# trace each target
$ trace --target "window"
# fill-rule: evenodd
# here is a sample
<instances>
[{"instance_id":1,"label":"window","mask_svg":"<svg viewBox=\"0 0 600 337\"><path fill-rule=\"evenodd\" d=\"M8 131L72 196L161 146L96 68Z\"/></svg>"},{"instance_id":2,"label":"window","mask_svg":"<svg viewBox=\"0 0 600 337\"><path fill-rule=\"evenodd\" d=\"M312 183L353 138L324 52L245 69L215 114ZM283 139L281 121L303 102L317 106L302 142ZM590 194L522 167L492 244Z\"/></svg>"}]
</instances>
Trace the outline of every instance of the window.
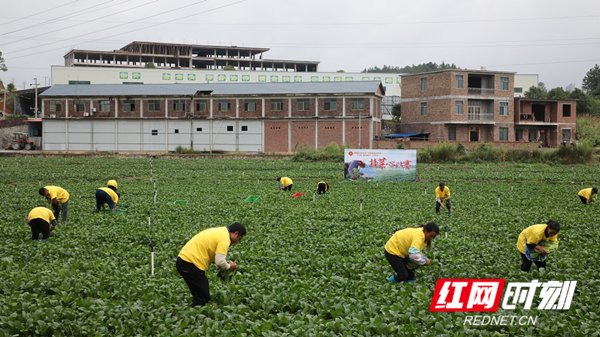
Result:
<instances>
[{"instance_id":1,"label":"window","mask_svg":"<svg viewBox=\"0 0 600 337\"><path fill-rule=\"evenodd\" d=\"M329 111L333 111L337 110L337 100L335 99L325 99L324 104L324 110Z\"/></svg>"},{"instance_id":2,"label":"window","mask_svg":"<svg viewBox=\"0 0 600 337\"><path fill-rule=\"evenodd\" d=\"M571 115L571 104L563 104L563 117L570 117Z\"/></svg>"},{"instance_id":3,"label":"window","mask_svg":"<svg viewBox=\"0 0 600 337\"><path fill-rule=\"evenodd\" d=\"M455 80L456 88L462 89L464 86L464 79L463 75L456 75Z\"/></svg>"},{"instance_id":4,"label":"window","mask_svg":"<svg viewBox=\"0 0 600 337\"><path fill-rule=\"evenodd\" d=\"M502 141L508 141L508 128L506 127L500 127L499 130L499 140Z\"/></svg>"},{"instance_id":5,"label":"window","mask_svg":"<svg viewBox=\"0 0 600 337\"><path fill-rule=\"evenodd\" d=\"M509 78L507 77L501 77L500 82L501 80L501 90L509 90Z\"/></svg>"},{"instance_id":6,"label":"window","mask_svg":"<svg viewBox=\"0 0 600 337\"><path fill-rule=\"evenodd\" d=\"M196 130L198 132L202 132L202 128L201 127L197 127Z\"/></svg>"},{"instance_id":7,"label":"window","mask_svg":"<svg viewBox=\"0 0 600 337\"><path fill-rule=\"evenodd\" d=\"M246 100L244 104L244 110L247 112L255 112L256 110L256 101L254 100Z\"/></svg>"},{"instance_id":8,"label":"window","mask_svg":"<svg viewBox=\"0 0 600 337\"><path fill-rule=\"evenodd\" d=\"M427 78L423 77L424 78L420 78L420 85L421 91L427 91L428 87L428 83Z\"/></svg>"},{"instance_id":9,"label":"window","mask_svg":"<svg viewBox=\"0 0 600 337\"><path fill-rule=\"evenodd\" d=\"M159 112L160 110L160 100L149 100L148 103L148 108L149 112Z\"/></svg>"},{"instance_id":10,"label":"window","mask_svg":"<svg viewBox=\"0 0 600 337\"><path fill-rule=\"evenodd\" d=\"M84 112L85 108L85 103L82 101L75 101L74 104L74 108L75 112Z\"/></svg>"},{"instance_id":11,"label":"window","mask_svg":"<svg viewBox=\"0 0 600 337\"><path fill-rule=\"evenodd\" d=\"M563 144L564 143L569 143L571 140L571 129L562 129Z\"/></svg>"},{"instance_id":12,"label":"window","mask_svg":"<svg viewBox=\"0 0 600 337\"><path fill-rule=\"evenodd\" d=\"M179 129L174 129L174 133L177 134L179 133Z\"/></svg>"},{"instance_id":13,"label":"window","mask_svg":"<svg viewBox=\"0 0 600 337\"><path fill-rule=\"evenodd\" d=\"M502 116L508 116L508 102L500 102L499 105L499 115Z\"/></svg>"},{"instance_id":14,"label":"window","mask_svg":"<svg viewBox=\"0 0 600 337\"><path fill-rule=\"evenodd\" d=\"M185 108L185 101L183 100L176 100L172 101L172 108L174 112L184 112Z\"/></svg>"},{"instance_id":15,"label":"window","mask_svg":"<svg viewBox=\"0 0 600 337\"><path fill-rule=\"evenodd\" d=\"M158 130L155 129L151 131L151 135L155 136L158 135Z\"/></svg>"},{"instance_id":16,"label":"window","mask_svg":"<svg viewBox=\"0 0 600 337\"><path fill-rule=\"evenodd\" d=\"M232 125L228 125L227 127L227 131L229 132L233 132L234 130L232 129L234 129Z\"/></svg>"},{"instance_id":17,"label":"window","mask_svg":"<svg viewBox=\"0 0 600 337\"><path fill-rule=\"evenodd\" d=\"M99 102L99 108L100 112L110 112L110 101L108 100L103 100Z\"/></svg>"},{"instance_id":18,"label":"window","mask_svg":"<svg viewBox=\"0 0 600 337\"><path fill-rule=\"evenodd\" d=\"M514 90L515 93L521 93L523 92L523 88L519 87L515 87Z\"/></svg>"},{"instance_id":19,"label":"window","mask_svg":"<svg viewBox=\"0 0 600 337\"><path fill-rule=\"evenodd\" d=\"M49 108L51 113L62 112L62 107L61 102L57 101L50 101L50 106Z\"/></svg>"},{"instance_id":20,"label":"window","mask_svg":"<svg viewBox=\"0 0 600 337\"><path fill-rule=\"evenodd\" d=\"M420 105L420 112L421 116L427 116L428 114L428 103L426 102L421 102Z\"/></svg>"},{"instance_id":21,"label":"window","mask_svg":"<svg viewBox=\"0 0 600 337\"><path fill-rule=\"evenodd\" d=\"M450 126L448 129L448 140L454 141L455 139L456 141L456 127L454 126Z\"/></svg>"},{"instance_id":22,"label":"window","mask_svg":"<svg viewBox=\"0 0 600 337\"><path fill-rule=\"evenodd\" d=\"M296 102L296 110L299 111L309 111L310 107L310 103L309 99L297 99Z\"/></svg>"},{"instance_id":23,"label":"window","mask_svg":"<svg viewBox=\"0 0 600 337\"><path fill-rule=\"evenodd\" d=\"M364 99L360 98L352 98L351 105L351 109L356 110L361 110L365 108L365 104Z\"/></svg>"},{"instance_id":24,"label":"window","mask_svg":"<svg viewBox=\"0 0 600 337\"><path fill-rule=\"evenodd\" d=\"M124 112L133 112L136 110L135 105L135 101L131 100L124 100L123 103L123 108Z\"/></svg>"},{"instance_id":25,"label":"window","mask_svg":"<svg viewBox=\"0 0 600 337\"><path fill-rule=\"evenodd\" d=\"M518 127L515 131L515 140L518 141L522 141L523 139L523 129L519 128Z\"/></svg>"},{"instance_id":26,"label":"window","mask_svg":"<svg viewBox=\"0 0 600 337\"><path fill-rule=\"evenodd\" d=\"M205 101L196 101L196 112L206 112L207 110L207 102Z\"/></svg>"},{"instance_id":27,"label":"window","mask_svg":"<svg viewBox=\"0 0 600 337\"><path fill-rule=\"evenodd\" d=\"M241 131L244 132L248 131L248 126L244 125L241 126Z\"/></svg>"},{"instance_id":28,"label":"window","mask_svg":"<svg viewBox=\"0 0 600 337\"><path fill-rule=\"evenodd\" d=\"M462 115L464 111L464 102L462 101L455 101L455 113L459 115Z\"/></svg>"},{"instance_id":29,"label":"window","mask_svg":"<svg viewBox=\"0 0 600 337\"><path fill-rule=\"evenodd\" d=\"M230 109L230 105L231 106L230 102L226 101L222 102L224 101L218 103L218 111L222 112L231 110Z\"/></svg>"},{"instance_id":30,"label":"window","mask_svg":"<svg viewBox=\"0 0 600 337\"><path fill-rule=\"evenodd\" d=\"M283 109L283 101L281 100L271 100L271 111L282 111Z\"/></svg>"}]
</instances>

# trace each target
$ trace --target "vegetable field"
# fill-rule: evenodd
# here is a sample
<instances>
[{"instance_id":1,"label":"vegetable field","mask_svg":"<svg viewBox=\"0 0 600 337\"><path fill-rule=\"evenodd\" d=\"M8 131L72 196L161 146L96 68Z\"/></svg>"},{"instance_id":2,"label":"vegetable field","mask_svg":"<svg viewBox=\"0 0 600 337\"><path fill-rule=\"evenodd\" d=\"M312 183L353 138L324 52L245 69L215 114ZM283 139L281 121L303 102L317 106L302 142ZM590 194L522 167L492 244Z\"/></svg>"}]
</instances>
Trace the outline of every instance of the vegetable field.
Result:
<instances>
[{"instance_id":1,"label":"vegetable field","mask_svg":"<svg viewBox=\"0 0 600 337\"><path fill-rule=\"evenodd\" d=\"M249 160L86 157L1 157L0 162L0 205L0 336L406 336L597 336L600 307L599 217L600 204L582 205L577 196L579 189L598 185L600 165L476 164L418 165L419 182L381 183L343 180L343 163L300 163L283 160L253 159ZM518 310L496 314L538 316L537 325L485 326L464 326L465 313L429 313L429 307L436 279L441 278L506 278L508 282L577 280L577 287L570 310ZM202 308L190 308L191 296L173 263L185 241L204 228L227 225L237 220L247 226L248 235L228 253L242 268L227 281L220 280L212 266L208 274L213 302ZM394 230L435 220L440 225L441 235L433 242L432 266L416 270L416 284L388 284L385 278L393 272L383 256L383 246ZM545 223L549 218L561 222L559 250L550 256L546 273L519 271L520 259L515 247L519 231L532 224ZM23 218L34 206L49 206L36 190L43 185L59 185L70 191L69 218L47 242L33 242ZM108 179L117 179L122 197L118 205L127 211L117 214L95 213L94 189L104 185ZM435 214L433 189L443 179L452 191L453 215ZM291 193L279 191L275 177L286 175L294 179L294 192L304 191L306 196L292 200ZM331 184L331 193L312 198L317 181L324 179ZM155 271L151 276L150 250L155 251Z\"/></svg>"}]
</instances>

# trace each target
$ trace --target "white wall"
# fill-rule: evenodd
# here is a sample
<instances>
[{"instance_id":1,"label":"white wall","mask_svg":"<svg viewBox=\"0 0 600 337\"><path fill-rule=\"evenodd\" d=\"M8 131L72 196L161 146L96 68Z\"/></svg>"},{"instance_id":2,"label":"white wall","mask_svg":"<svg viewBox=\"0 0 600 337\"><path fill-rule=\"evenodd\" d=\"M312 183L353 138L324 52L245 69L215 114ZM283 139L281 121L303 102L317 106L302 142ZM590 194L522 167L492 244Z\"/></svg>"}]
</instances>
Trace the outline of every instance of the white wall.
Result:
<instances>
[{"instance_id":1,"label":"white wall","mask_svg":"<svg viewBox=\"0 0 600 337\"><path fill-rule=\"evenodd\" d=\"M106 119L43 119L43 150L52 151L98 151L121 152L161 152L174 151L179 146L186 148L191 148L197 151L230 151L263 152L263 121L251 120L194 120L140 119L136 120Z\"/></svg>"}]
</instances>

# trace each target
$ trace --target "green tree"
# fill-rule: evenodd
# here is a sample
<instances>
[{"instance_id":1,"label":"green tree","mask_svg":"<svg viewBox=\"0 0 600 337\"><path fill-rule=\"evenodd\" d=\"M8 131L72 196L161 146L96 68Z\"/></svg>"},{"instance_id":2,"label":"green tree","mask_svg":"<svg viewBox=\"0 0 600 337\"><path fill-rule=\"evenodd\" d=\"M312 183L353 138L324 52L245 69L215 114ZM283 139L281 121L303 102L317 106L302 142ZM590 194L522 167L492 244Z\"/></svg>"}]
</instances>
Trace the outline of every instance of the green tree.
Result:
<instances>
[{"instance_id":1,"label":"green tree","mask_svg":"<svg viewBox=\"0 0 600 337\"><path fill-rule=\"evenodd\" d=\"M411 74L425 72L440 70L449 69L457 69L458 67L454 64L448 64L444 62L440 64L430 62L417 65L406 66L402 67L384 65L380 68L377 66L372 67L363 69L362 73L400 73Z\"/></svg>"},{"instance_id":2,"label":"green tree","mask_svg":"<svg viewBox=\"0 0 600 337\"><path fill-rule=\"evenodd\" d=\"M0 70L3 71L7 71L8 69L5 63L5 61L2 55L2 53L0 50Z\"/></svg>"},{"instance_id":3,"label":"green tree","mask_svg":"<svg viewBox=\"0 0 600 337\"><path fill-rule=\"evenodd\" d=\"M392 109L392 115L394 120L396 121L400 121L401 117L401 104L399 103L395 105L394 105Z\"/></svg>"},{"instance_id":4,"label":"green tree","mask_svg":"<svg viewBox=\"0 0 600 337\"><path fill-rule=\"evenodd\" d=\"M598 64L597 64L587 72L585 78L584 76L582 88L589 94L600 97L600 68Z\"/></svg>"},{"instance_id":5,"label":"green tree","mask_svg":"<svg viewBox=\"0 0 600 337\"><path fill-rule=\"evenodd\" d=\"M547 97L548 99L561 100L569 99L569 93L565 91L562 87L556 87L547 92Z\"/></svg>"},{"instance_id":6,"label":"green tree","mask_svg":"<svg viewBox=\"0 0 600 337\"><path fill-rule=\"evenodd\" d=\"M525 92L524 95L526 98L537 99L547 99L548 97L548 93L544 83L543 82L539 82L537 86L531 86L528 91Z\"/></svg>"},{"instance_id":7,"label":"green tree","mask_svg":"<svg viewBox=\"0 0 600 337\"><path fill-rule=\"evenodd\" d=\"M156 68L156 65L152 62L147 62L144 67L147 68L152 69Z\"/></svg>"}]
</instances>

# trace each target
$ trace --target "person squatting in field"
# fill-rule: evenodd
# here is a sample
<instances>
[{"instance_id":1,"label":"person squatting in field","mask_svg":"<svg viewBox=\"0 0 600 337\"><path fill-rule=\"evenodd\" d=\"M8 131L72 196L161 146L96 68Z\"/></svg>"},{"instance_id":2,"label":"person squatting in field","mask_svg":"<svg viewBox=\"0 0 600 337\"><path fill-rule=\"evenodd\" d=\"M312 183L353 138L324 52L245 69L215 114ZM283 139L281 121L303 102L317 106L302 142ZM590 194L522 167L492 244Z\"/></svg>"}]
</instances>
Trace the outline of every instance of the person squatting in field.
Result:
<instances>
[{"instance_id":1,"label":"person squatting in field","mask_svg":"<svg viewBox=\"0 0 600 337\"><path fill-rule=\"evenodd\" d=\"M197 234L188 241L181 250L177 258L176 265L177 270L186 283L193 297L191 306L204 306L210 299L209 283L205 273L212 262L221 270L235 271L238 268L236 262L226 260L226 256L230 245L239 243L246 234L246 229L241 223L234 223L226 227L209 228L202 231Z\"/></svg>"},{"instance_id":2,"label":"person squatting in field","mask_svg":"<svg viewBox=\"0 0 600 337\"><path fill-rule=\"evenodd\" d=\"M65 223L67 219L68 209L68 203L70 195L68 191L58 186L45 186L40 188L38 192L40 195L45 197L51 205L53 210L54 216L57 220L62 211L61 223Z\"/></svg>"},{"instance_id":3,"label":"person squatting in field","mask_svg":"<svg viewBox=\"0 0 600 337\"><path fill-rule=\"evenodd\" d=\"M293 180L288 177L279 177L276 179L279 183L280 181L280 189L284 191L291 191L293 186Z\"/></svg>"},{"instance_id":4,"label":"person squatting in field","mask_svg":"<svg viewBox=\"0 0 600 337\"><path fill-rule=\"evenodd\" d=\"M560 230L560 223L550 220L545 224L538 224L530 226L523 230L519 235L516 245L521 257L522 263L520 269L523 271L529 271L534 262L538 269L542 268L546 269L546 260L549 253L558 248L558 234Z\"/></svg>"},{"instance_id":5,"label":"person squatting in field","mask_svg":"<svg viewBox=\"0 0 600 337\"><path fill-rule=\"evenodd\" d=\"M433 222L431 222L416 228L408 228L396 231L387 242L384 248L384 253L387 260L395 272L386 279L391 283L408 282L415 282L414 270L419 266L428 265L432 262L421 252L426 248L430 248L432 240L439 234L439 227Z\"/></svg>"},{"instance_id":6,"label":"person squatting in field","mask_svg":"<svg viewBox=\"0 0 600 337\"><path fill-rule=\"evenodd\" d=\"M108 205L111 212L116 213L116 206L119 200L120 196L118 192L118 183L114 180L109 180L107 183L107 187L103 187L96 189L95 195L96 201L96 209L99 213L99 211L104 208L104 204Z\"/></svg>"},{"instance_id":7,"label":"person squatting in field","mask_svg":"<svg viewBox=\"0 0 600 337\"><path fill-rule=\"evenodd\" d=\"M32 240L39 240L39 234L42 234L42 239L44 240L48 239L52 230L56 227L57 223L56 219L53 212L49 209L45 207L36 207L31 210L25 218L25 222L31 227L32 236Z\"/></svg>"},{"instance_id":8,"label":"person squatting in field","mask_svg":"<svg viewBox=\"0 0 600 337\"><path fill-rule=\"evenodd\" d=\"M447 209L449 215L450 213L451 215L451 208L450 191L443 181L441 182L440 182L438 188L437 186L435 190L436 206L436 213L440 213L440 209L444 204Z\"/></svg>"},{"instance_id":9,"label":"person squatting in field","mask_svg":"<svg viewBox=\"0 0 600 337\"><path fill-rule=\"evenodd\" d=\"M317 194L323 194L328 192L329 190L329 185L327 182L323 181L319 181L317 185Z\"/></svg>"},{"instance_id":10,"label":"person squatting in field","mask_svg":"<svg viewBox=\"0 0 600 337\"><path fill-rule=\"evenodd\" d=\"M578 192L578 195L580 199L583 204L590 204L591 202L596 200L596 195L597 197L598 190L595 186L591 188L587 188L583 189Z\"/></svg>"}]
</instances>

